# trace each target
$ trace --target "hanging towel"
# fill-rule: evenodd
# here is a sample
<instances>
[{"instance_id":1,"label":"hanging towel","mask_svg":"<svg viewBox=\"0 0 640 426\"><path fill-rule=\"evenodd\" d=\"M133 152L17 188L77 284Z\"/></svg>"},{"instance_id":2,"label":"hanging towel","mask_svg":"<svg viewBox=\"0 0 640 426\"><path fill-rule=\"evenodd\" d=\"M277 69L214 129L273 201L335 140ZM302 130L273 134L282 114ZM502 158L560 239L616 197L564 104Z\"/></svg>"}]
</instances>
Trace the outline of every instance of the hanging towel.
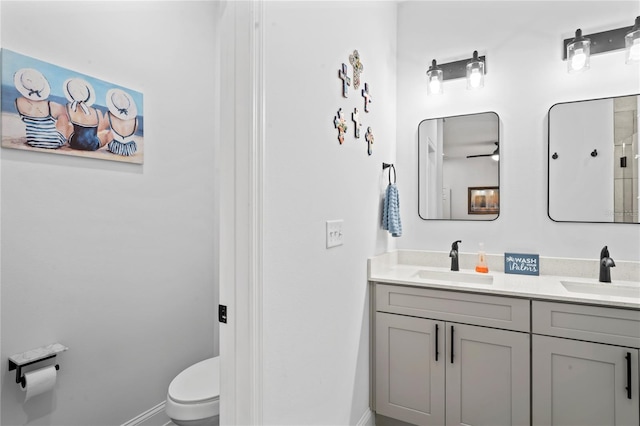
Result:
<instances>
[{"instance_id":1,"label":"hanging towel","mask_svg":"<svg viewBox=\"0 0 640 426\"><path fill-rule=\"evenodd\" d=\"M390 183L387 188L385 196L383 208L382 223L383 229L387 230L391 233L393 237L400 237L402 234L402 228L399 209L399 193L396 185Z\"/></svg>"}]
</instances>

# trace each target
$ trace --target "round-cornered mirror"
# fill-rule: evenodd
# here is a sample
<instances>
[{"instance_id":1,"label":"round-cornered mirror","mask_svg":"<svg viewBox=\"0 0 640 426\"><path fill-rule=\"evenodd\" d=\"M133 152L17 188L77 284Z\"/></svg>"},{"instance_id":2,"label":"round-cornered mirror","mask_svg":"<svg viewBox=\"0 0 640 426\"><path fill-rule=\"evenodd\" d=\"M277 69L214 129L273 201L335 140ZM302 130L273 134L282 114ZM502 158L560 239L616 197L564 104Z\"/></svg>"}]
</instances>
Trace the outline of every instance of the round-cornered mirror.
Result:
<instances>
[{"instance_id":1,"label":"round-cornered mirror","mask_svg":"<svg viewBox=\"0 0 640 426\"><path fill-rule=\"evenodd\" d=\"M494 111L474 114L427 119L420 122L418 131L419 185L419 214L422 219L451 220L495 220L500 214L500 181L499 176L500 154L499 117Z\"/></svg>"},{"instance_id":2,"label":"round-cornered mirror","mask_svg":"<svg viewBox=\"0 0 640 426\"><path fill-rule=\"evenodd\" d=\"M638 124L640 105L640 95L624 96L554 104L550 109L548 117L548 215L552 220L560 222L630 223L639 223L638 204L640 193L638 182L639 157L638 152Z\"/></svg>"}]
</instances>

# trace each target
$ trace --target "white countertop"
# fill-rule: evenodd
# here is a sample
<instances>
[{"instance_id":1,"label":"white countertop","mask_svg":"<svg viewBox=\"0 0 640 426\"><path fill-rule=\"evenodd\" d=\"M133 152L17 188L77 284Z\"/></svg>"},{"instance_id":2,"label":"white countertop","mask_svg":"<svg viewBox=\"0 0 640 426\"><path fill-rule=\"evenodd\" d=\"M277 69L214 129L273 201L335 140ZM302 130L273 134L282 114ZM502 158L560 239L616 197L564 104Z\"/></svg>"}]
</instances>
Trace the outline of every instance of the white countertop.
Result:
<instances>
[{"instance_id":1,"label":"white countertop","mask_svg":"<svg viewBox=\"0 0 640 426\"><path fill-rule=\"evenodd\" d=\"M534 276L510 274L491 271L487 274L476 273L474 269L461 269L457 272L451 272L451 274L460 274L461 282L456 282L431 278L427 279L419 276L420 271L449 272L450 267L433 266L422 264L410 264L398 262L398 252L391 252L368 259L368 280L374 282L440 289L529 298L533 299L590 304L629 308L640 309L640 281L626 281L612 279L612 283L599 283L597 278L588 278L577 276L545 275ZM595 287L600 286L623 286L634 294L637 288L637 296L628 297L578 292L571 292L564 287L563 282L568 282L589 284ZM493 284L464 283L465 274L492 276Z\"/></svg>"}]
</instances>

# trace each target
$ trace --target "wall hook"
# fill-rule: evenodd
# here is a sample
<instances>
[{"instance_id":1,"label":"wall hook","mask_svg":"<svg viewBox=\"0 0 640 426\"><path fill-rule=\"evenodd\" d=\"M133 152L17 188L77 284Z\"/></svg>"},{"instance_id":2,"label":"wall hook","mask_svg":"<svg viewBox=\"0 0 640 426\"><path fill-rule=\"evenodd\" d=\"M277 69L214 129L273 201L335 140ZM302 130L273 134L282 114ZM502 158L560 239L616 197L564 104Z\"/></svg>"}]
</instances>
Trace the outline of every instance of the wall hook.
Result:
<instances>
[{"instance_id":1,"label":"wall hook","mask_svg":"<svg viewBox=\"0 0 640 426\"><path fill-rule=\"evenodd\" d=\"M553 156L552 154L552 159L554 159L554 160L558 158L559 157L557 153L558 152L554 152Z\"/></svg>"},{"instance_id":2,"label":"wall hook","mask_svg":"<svg viewBox=\"0 0 640 426\"><path fill-rule=\"evenodd\" d=\"M596 157L598 154L597 150L595 148L591 153L590 155L593 157Z\"/></svg>"}]
</instances>

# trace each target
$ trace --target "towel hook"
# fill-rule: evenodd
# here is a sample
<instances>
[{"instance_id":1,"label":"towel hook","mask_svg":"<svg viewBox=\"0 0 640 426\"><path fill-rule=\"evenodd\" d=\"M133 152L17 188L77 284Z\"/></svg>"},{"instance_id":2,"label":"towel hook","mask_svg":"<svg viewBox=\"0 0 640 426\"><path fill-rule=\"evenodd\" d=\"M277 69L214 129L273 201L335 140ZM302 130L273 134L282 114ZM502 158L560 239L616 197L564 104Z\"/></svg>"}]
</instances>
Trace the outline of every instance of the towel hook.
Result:
<instances>
[{"instance_id":1,"label":"towel hook","mask_svg":"<svg viewBox=\"0 0 640 426\"><path fill-rule=\"evenodd\" d=\"M393 183L395 184L397 180L397 176L395 167L393 163L382 163L382 167L384 171L385 169L389 168L392 168L394 173L394 181ZM391 170L389 170L389 184L391 184Z\"/></svg>"}]
</instances>

